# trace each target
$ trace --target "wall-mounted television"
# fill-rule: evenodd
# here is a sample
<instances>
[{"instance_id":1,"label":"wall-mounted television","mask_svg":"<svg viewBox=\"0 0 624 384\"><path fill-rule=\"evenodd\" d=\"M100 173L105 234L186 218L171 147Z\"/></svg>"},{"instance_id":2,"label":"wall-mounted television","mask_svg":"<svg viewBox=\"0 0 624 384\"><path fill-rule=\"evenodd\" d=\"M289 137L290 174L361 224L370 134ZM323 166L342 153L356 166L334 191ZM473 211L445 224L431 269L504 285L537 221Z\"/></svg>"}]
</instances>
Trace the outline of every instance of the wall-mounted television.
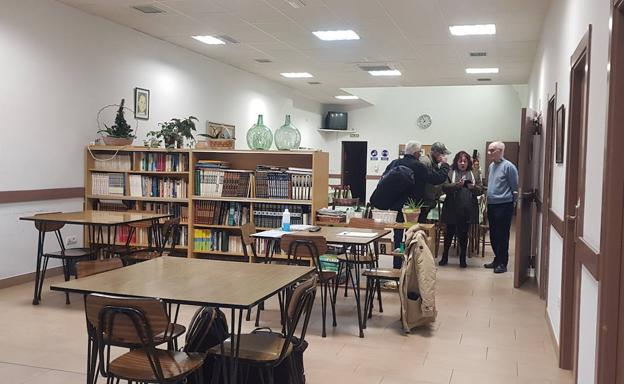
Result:
<instances>
[{"instance_id":1,"label":"wall-mounted television","mask_svg":"<svg viewBox=\"0 0 624 384\"><path fill-rule=\"evenodd\" d=\"M329 111L331 112L327 112L325 119L325 124L324 129L347 130L348 122L348 114L345 112L335 112Z\"/></svg>"}]
</instances>

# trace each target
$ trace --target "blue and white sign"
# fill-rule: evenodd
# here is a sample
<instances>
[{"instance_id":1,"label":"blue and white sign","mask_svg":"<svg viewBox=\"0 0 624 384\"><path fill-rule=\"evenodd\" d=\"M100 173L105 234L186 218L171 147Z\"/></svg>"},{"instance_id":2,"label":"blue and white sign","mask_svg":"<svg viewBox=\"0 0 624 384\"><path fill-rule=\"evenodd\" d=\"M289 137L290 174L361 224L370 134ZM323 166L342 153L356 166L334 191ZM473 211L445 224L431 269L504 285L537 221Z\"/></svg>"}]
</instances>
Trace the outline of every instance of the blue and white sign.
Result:
<instances>
[{"instance_id":1,"label":"blue and white sign","mask_svg":"<svg viewBox=\"0 0 624 384\"><path fill-rule=\"evenodd\" d=\"M381 153L381 160L384 161L388 161L389 159L389 151L387 149L383 149Z\"/></svg>"},{"instance_id":2,"label":"blue and white sign","mask_svg":"<svg viewBox=\"0 0 624 384\"><path fill-rule=\"evenodd\" d=\"M372 149L370 152L370 160L378 160L378 151L376 149Z\"/></svg>"}]
</instances>

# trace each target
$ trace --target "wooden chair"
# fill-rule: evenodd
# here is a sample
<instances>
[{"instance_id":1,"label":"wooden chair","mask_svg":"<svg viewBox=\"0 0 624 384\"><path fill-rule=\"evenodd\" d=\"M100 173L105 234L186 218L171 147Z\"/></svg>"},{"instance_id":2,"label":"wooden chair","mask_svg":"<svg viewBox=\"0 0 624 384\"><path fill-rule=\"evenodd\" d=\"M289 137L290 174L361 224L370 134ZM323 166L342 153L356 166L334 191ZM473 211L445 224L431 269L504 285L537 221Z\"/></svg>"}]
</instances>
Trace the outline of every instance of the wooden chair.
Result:
<instances>
[{"instance_id":1,"label":"wooden chair","mask_svg":"<svg viewBox=\"0 0 624 384\"><path fill-rule=\"evenodd\" d=\"M173 351L155 348L159 343L155 335L166 334L171 327L164 303L160 299L144 298L130 298L91 294L85 298L85 308L89 335L95 342L99 362L98 367L99 372L110 383L120 379L132 382L168 383L179 382L192 374L196 374L198 383L202 383L201 368L205 359L205 354ZM131 348L131 351L125 353L111 361L111 347Z\"/></svg>"},{"instance_id":2,"label":"wooden chair","mask_svg":"<svg viewBox=\"0 0 624 384\"><path fill-rule=\"evenodd\" d=\"M256 228L254 223L250 222L241 226L241 238L244 257L247 259L250 259L250 252L251 254L251 261L254 263L258 262L258 259L254 239L251 235L256 233ZM251 252L247 251L250 247Z\"/></svg>"},{"instance_id":3,"label":"wooden chair","mask_svg":"<svg viewBox=\"0 0 624 384\"><path fill-rule=\"evenodd\" d=\"M367 266L371 268L378 266L378 255L367 246L357 247L358 246L353 246L344 250L344 253L338 256L339 266L338 275L339 277L344 270L346 277L345 284L344 296L347 297L348 293L349 276L352 276L353 269L359 270L360 265ZM383 224L375 222L372 218L352 218L349 222L348 226L353 228L376 229L384 229ZM336 291L338 288L338 284L336 284Z\"/></svg>"},{"instance_id":4,"label":"wooden chair","mask_svg":"<svg viewBox=\"0 0 624 384\"><path fill-rule=\"evenodd\" d=\"M144 250L136 252L133 252L124 257L124 261L128 264L150 260L163 255L166 249L168 243L170 243L170 252L174 252L177 239L178 240L180 217L167 220L162 226L157 226L152 229L153 235L154 237L155 249L151 250Z\"/></svg>"},{"instance_id":5,"label":"wooden chair","mask_svg":"<svg viewBox=\"0 0 624 384\"><path fill-rule=\"evenodd\" d=\"M332 285L337 284L337 272L323 270L320 258L321 255L327 253L327 246L326 239L322 236L314 236L287 234L281 237L281 248L287 255L289 264L299 264L304 258L311 259L312 264L315 268L321 288L322 322L322 337L326 337L326 310L328 294L330 299L332 314L333 326L337 326L336 317L336 291Z\"/></svg>"},{"instance_id":6,"label":"wooden chair","mask_svg":"<svg viewBox=\"0 0 624 384\"><path fill-rule=\"evenodd\" d=\"M123 266L123 261L119 258L112 258L108 259L87 261L81 261L76 263L76 278L80 279L89 276L124 267Z\"/></svg>"},{"instance_id":7,"label":"wooden chair","mask_svg":"<svg viewBox=\"0 0 624 384\"><path fill-rule=\"evenodd\" d=\"M115 245L110 248L111 253L120 255L123 258L135 252L144 251L151 251L155 250L153 230L154 228L154 222L148 221L143 221L139 222L126 224L129 229L127 238L124 245ZM131 245L132 239L137 232L138 231L145 230L147 233L147 245Z\"/></svg>"},{"instance_id":8,"label":"wooden chair","mask_svg":"<svg viewBox=\"0 0 624 384\"><path fill-rule=\"evenodd\" d=\"M85 260L93 257L95 253L89 248L66 248L61 231L65 224L58 222L44 222L35 220L35 226L39 233L40 239L38 253L38 259L41 259L41 273L37 289L37 300L41 301L41 293L49 259L61 259L63 271L65 281L69 280L76 262L80 260ZM61 251L51 252L44 252L44 245L45 233L54 232ZM66 304L70 304L69 293L66 292ZM41 213L34 216L42 215L45 213Z\"/></svg>"},{"instance_id":9,"label":"wooden chair","mask_svg":"<svg viewBox=\"0 0 624 384\"><path fill-rule=\"evenodd\" d=\"M315 297L317 277L315 276L300 283L294 290L286 312L286 326L283 333L273 332L264 328L257 329L248 334L242 334L239 340L233 340L239 342L239 362L248 367L258 369L261 383L274 384L273 369L283 362L287 363L291 379L296 376L295 361L291 358L294 348L304 342ZM222 358L224 364L230 357L232 345L232 337L224 341L223 346L218 345L210 349L208 353ZM213 383L219 374L218 368L213 373ZM300 327L300 333L298 338L294 337ZM299 323L303 317L303 325L299 327ZM299 383L295 379L294 383Z\"/></svg>"}]
</instances>

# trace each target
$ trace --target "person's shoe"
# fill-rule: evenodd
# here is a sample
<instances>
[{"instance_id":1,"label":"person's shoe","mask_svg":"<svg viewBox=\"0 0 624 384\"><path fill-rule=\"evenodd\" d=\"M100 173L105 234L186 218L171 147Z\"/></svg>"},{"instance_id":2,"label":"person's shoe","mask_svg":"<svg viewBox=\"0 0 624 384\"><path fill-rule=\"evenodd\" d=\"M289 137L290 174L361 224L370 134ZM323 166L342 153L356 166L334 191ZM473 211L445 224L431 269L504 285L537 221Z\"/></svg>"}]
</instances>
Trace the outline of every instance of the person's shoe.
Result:
<instances>
[{"instance_id":1,"label":"person's shoe","mask_svg":"<svg viewBox=\"0 0 624 384\"><path fill-rule=\"evenodd\" d=\"M382 285L383 288L386 289L390 290L394 290L398 289L398 283L395 281L385 281Z\"/></svg>"},{"instance_id":2,"label":"person's shoe","mask_svg":"<svg viewBox=\"0 0 624 384\"><path fill-rule=\"evenodd\" d=\"M492 269L496 268L496 265L493 260L491 263L484 264L484 267L488 269Z\"/></svg>"},{"instance_id":3,"label":"person's shoe","mask_svg":"<svg viewBox=\"0 0 624 384\"><path fill-rule=\"evenodd\" d=\"M467 264L465 260L461 260L463 261L460 261L460 268L467 268Z\"/></svg>"},{"instance_id":4,"label":"person's shoe","mask_svg":"<svg viewBox=\"0 0 624 384\"><path fill-rule=\"evenodd\" d=\"M440 266L444 266L448 264L448 257L442 257L439 262L438 265Z\"/></svg>"},{"instance_id":5,"label":"person's shoe","mask_svg":"<svg viewBox=\"0 0 624 384\"><path fill-rule=\"evenodd\" d=\"M493 272L497 274L503 273L507 272L507 270L506 266L502 265L499 265L495 267Z\"/></svg>"}]
</instances>

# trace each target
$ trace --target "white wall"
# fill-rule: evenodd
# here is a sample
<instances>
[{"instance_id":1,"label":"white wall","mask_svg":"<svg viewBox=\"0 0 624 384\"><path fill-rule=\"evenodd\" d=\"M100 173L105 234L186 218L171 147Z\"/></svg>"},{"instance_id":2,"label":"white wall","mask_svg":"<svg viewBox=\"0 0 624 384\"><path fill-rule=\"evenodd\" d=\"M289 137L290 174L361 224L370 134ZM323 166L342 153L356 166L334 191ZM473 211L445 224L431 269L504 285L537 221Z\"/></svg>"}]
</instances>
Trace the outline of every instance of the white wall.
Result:
<instances>
[{"instance_id":1,"label":"white wall","mask_svg":"<svg viewBox=\"0 0 624 384\"><path fill-rule=\"evenodd\" d=\"M591 44L591 59L588 120L588 143L584 212L585 220L583 231L585 240L596 250L600 250L601 205L603 180L604 141L606 124L607 94L608 27L610 12L610 2L605 0L553 0L544 24L541 41L529 84L529 106L545 113L549 97L554 94L556 82L558 86L558 107L563 103L569 111L569 82L570 58L579 42L587 30L589 24L593 25L593 34ZM551 235L549 276L548 313L555 332L558 336L559 309L561 276L561 241L559 237ZM581 296L586 304L582 308L581 317L585 323L580 330L580 338L591 352L595 350L596 319L592 312L596 310L590 303L597 300L597 283L592 279L584 279ZM565 165L555 165L553 173L552 198L553 211L562 218L564 213L565 175ZM593 371L596 357L590 352L579 368L579 377L590 378L590 381L578 381L584 383L593 382Z\"/></svg>"},{"instance_id":2,"label":"white wall","mask_svg":"<svg viewBox=\"0 0 624 384\"><path fill-rule=\"evenodd\" d=\"M303 98L290 88L237 69L135 31L87 14L51 0L4 0L0 14L0 73L4 74L0 86L0 109L3 119L0 146L0 190L19 190L83 186L83 147L96 138L96 113L102 106L119 102L123 96L131 109L134 86L151 90L150 121L140 121L136 144L140 145L147 131L155 129L158 123L176 117L196 116L201 120L197 130L204 132L206 120L235 124L237 129L237 148L246 148L245 133L255 121L255 114L264 113L267 125L274 129L283 124L284 114L292 113L294 123L302 132L302 145L308 146L320 136L316 130L320 125L320 104ZM16 219L25 212L82 209L81 200L75 199L60 203L44 202L21 205L0 205L0 225L4 250L0 257L0 279L33 271L36 242L35 230ZM115 110L110 111L108 124L112 122ZM131 113L125 116L132 125Z\"/></svg>"},{"instance_id":3,"label":"white wall","mask_svg":"<svg viewBox=\"0 0 624 384\"><path fill-rule=\"evenodd\" d=\"M559 344L560 332L561 295L562 262L563 248L563 239L554 228L550 227L550 238L549 242L550 246L548 275L547 310L548 317L555 337Z\"/></svg>"},{"instance_id":4,"label":"white wall","mask_svg":"<svg viewBox=\"0 0 624 384\"><path fill-rule=\"evenodd\" d=\"M359 138L351 138L343 134L325 134L335 136L332 140L357 140L368 141L368 150L377 149L380 155L383 148L389 150L390 160L397 158L399 145L409 140L417 140L425 144L431 144L436 141L444 142L451 151L465 150L471 154L473 149L477 149L481 154L481 169L486 165L484 150L486 141L494 140L519 141L521 113L526 86L489 86L415 87L371 88L352 88L347 91L356 95L373 105L349 111L349 128L357 131ZM368 175L381 175L390 161L368 161ZM422 114L429 114L432 118L432 126L424 130L417 127L416 120ZM340 173L340 156L333 156L330 160L330 173ZM378 182L373 180L368 182L367 191L369 197Z\"/></svg>"}]
</instances>

